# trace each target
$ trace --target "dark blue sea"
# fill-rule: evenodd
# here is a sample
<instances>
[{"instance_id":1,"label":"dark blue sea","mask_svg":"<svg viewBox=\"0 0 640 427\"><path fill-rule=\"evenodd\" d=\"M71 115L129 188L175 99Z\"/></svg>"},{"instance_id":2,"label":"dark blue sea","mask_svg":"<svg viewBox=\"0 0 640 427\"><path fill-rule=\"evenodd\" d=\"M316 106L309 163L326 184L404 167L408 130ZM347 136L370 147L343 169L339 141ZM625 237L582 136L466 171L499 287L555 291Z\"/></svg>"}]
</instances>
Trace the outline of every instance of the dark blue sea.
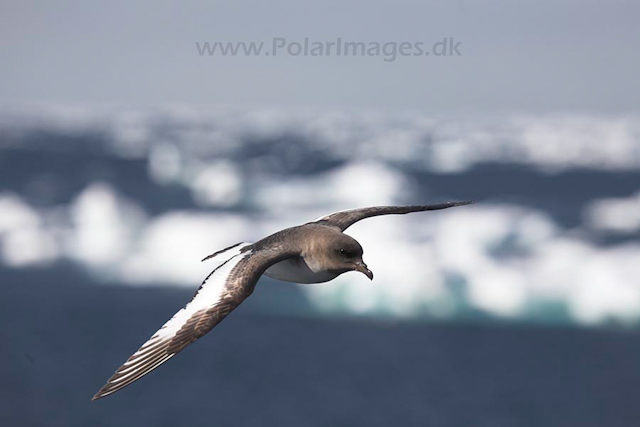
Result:
<instances>
[{"instance_id":1,"label":"dark blue sea","mask_svg":"<svg viewBox=\"0 0 640 427\"><path fill-rule=\"evenodd\" d=\"M636 398L640 387L640 335L633 331L472 322L406 322L268 315L253 304L236 311L216 329L155 372L114 395L95 402L89 401L110 373L186 300L191 293L175 289L134 289L122 286L92 286L82 275L61 267L46 274L3 273L3 279L12 281L0 287L0 331L3 345L0 351L0 423L9 426L206 426L385 426L389 425L506 427L517 426L633 426L640 416ZM258 289L252 299L269 294L269 288Z\"/></svg>"}]
</instances>

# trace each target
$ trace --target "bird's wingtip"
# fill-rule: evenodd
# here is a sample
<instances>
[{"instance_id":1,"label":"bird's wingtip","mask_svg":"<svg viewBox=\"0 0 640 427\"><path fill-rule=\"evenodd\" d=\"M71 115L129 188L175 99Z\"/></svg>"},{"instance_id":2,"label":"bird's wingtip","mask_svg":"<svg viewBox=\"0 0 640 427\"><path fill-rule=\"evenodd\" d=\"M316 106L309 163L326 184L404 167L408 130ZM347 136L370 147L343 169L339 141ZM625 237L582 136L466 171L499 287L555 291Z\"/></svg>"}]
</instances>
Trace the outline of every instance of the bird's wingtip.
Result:
<instances>
[{"instance_id":1,"label":"bird's wingtip","mask_svg":"<svg viewBox=\"0 0 640 427\"><path fill-rule=\"evenodd\" d=\"M445 203L442 205L440 206L444 206L446 208L462 206L474 204L476 202L473 200L466 200L468 201L463 201L449 202Z\"/></svg>"},{"instance_id":2,"label":"bird's wingtip","mask_svg":"<svg viewBox=\"0 0 640 427\"><path fill-rule=\"evenodd\" d=\"M91 399L91 401L95 401L103 398L111 394L114 391L107 392L103 392L104 388L103 386Z\"/></svg>"}]
</instances>

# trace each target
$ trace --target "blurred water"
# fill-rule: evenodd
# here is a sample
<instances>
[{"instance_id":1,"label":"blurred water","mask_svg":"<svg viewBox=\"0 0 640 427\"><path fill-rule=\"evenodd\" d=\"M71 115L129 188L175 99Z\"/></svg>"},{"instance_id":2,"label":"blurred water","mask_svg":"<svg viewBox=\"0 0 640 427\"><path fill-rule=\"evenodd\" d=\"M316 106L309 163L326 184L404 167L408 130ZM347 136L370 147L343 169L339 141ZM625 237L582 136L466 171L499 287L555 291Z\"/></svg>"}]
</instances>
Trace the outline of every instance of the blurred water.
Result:
<instances>
[{"instance_id":1,"label":"blurred water","mask_svg":"<svg viewBox=\"0 0 640 427\"><path fill-rule=\"evenodd\" d=\"M640 143L636 116L439 117L319 111L253 111L171 109L120 111L57 107L0 112L0 340L7 345L0 346L0 424L28 426L212 425L319 426L431 425L438 426L596 426L633 425L640 414L634 400L640 385L640 344L635 327L640 317ZM374 283L352 273L323 285L301 286L263 279L252 296L214 331L154 373L115 395L93 403L89 400L111 373L188 299L214 265L198 262L206 254L240 241L254 241L270 233L340 209L394 203L422 203L474 199L477 205L439 212L366 220L347 230L365 246L365 259L376 275Z\"/></svg>"}]
</instances>

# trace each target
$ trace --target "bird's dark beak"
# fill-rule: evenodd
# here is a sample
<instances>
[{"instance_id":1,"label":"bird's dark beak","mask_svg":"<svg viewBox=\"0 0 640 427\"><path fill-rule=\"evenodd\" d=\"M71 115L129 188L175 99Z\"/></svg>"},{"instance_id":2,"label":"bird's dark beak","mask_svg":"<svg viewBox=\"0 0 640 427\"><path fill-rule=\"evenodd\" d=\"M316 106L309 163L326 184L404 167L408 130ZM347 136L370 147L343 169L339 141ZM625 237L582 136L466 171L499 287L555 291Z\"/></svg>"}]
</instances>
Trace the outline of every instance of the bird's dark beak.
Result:
<instances>
[{"instance_id":1,"label":"bird's dark beak","mask_svg":"<svg viewBox=\"0 0 640 427\"><path fill-rule=\"evenodd\" d=\"M354 270L360 272L364 274L371 280L373 280L373 274L368 268L366 264L362 261L359 261L355 263Z\"/></svg>"}]
</instances>

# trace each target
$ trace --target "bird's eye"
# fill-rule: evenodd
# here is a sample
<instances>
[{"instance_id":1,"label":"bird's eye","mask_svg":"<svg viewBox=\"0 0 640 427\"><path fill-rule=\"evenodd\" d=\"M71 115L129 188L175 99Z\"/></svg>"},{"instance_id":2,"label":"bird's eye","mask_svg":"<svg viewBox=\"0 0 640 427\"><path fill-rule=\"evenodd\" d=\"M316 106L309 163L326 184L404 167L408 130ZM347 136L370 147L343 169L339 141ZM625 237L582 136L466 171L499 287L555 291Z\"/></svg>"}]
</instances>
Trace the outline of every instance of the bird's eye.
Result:
<instances>
[{"instance_id":1,"label":"bird's eye","mask_svg":"<svg viewBox=\"0 0 640 427\"><path fill-rule=\"evenodd\" d=\"M349 257L349 258L353 256L354 254L350 252L345 249L340 249L339 252L342 256Z\"/></svg>"}]
</instances>

